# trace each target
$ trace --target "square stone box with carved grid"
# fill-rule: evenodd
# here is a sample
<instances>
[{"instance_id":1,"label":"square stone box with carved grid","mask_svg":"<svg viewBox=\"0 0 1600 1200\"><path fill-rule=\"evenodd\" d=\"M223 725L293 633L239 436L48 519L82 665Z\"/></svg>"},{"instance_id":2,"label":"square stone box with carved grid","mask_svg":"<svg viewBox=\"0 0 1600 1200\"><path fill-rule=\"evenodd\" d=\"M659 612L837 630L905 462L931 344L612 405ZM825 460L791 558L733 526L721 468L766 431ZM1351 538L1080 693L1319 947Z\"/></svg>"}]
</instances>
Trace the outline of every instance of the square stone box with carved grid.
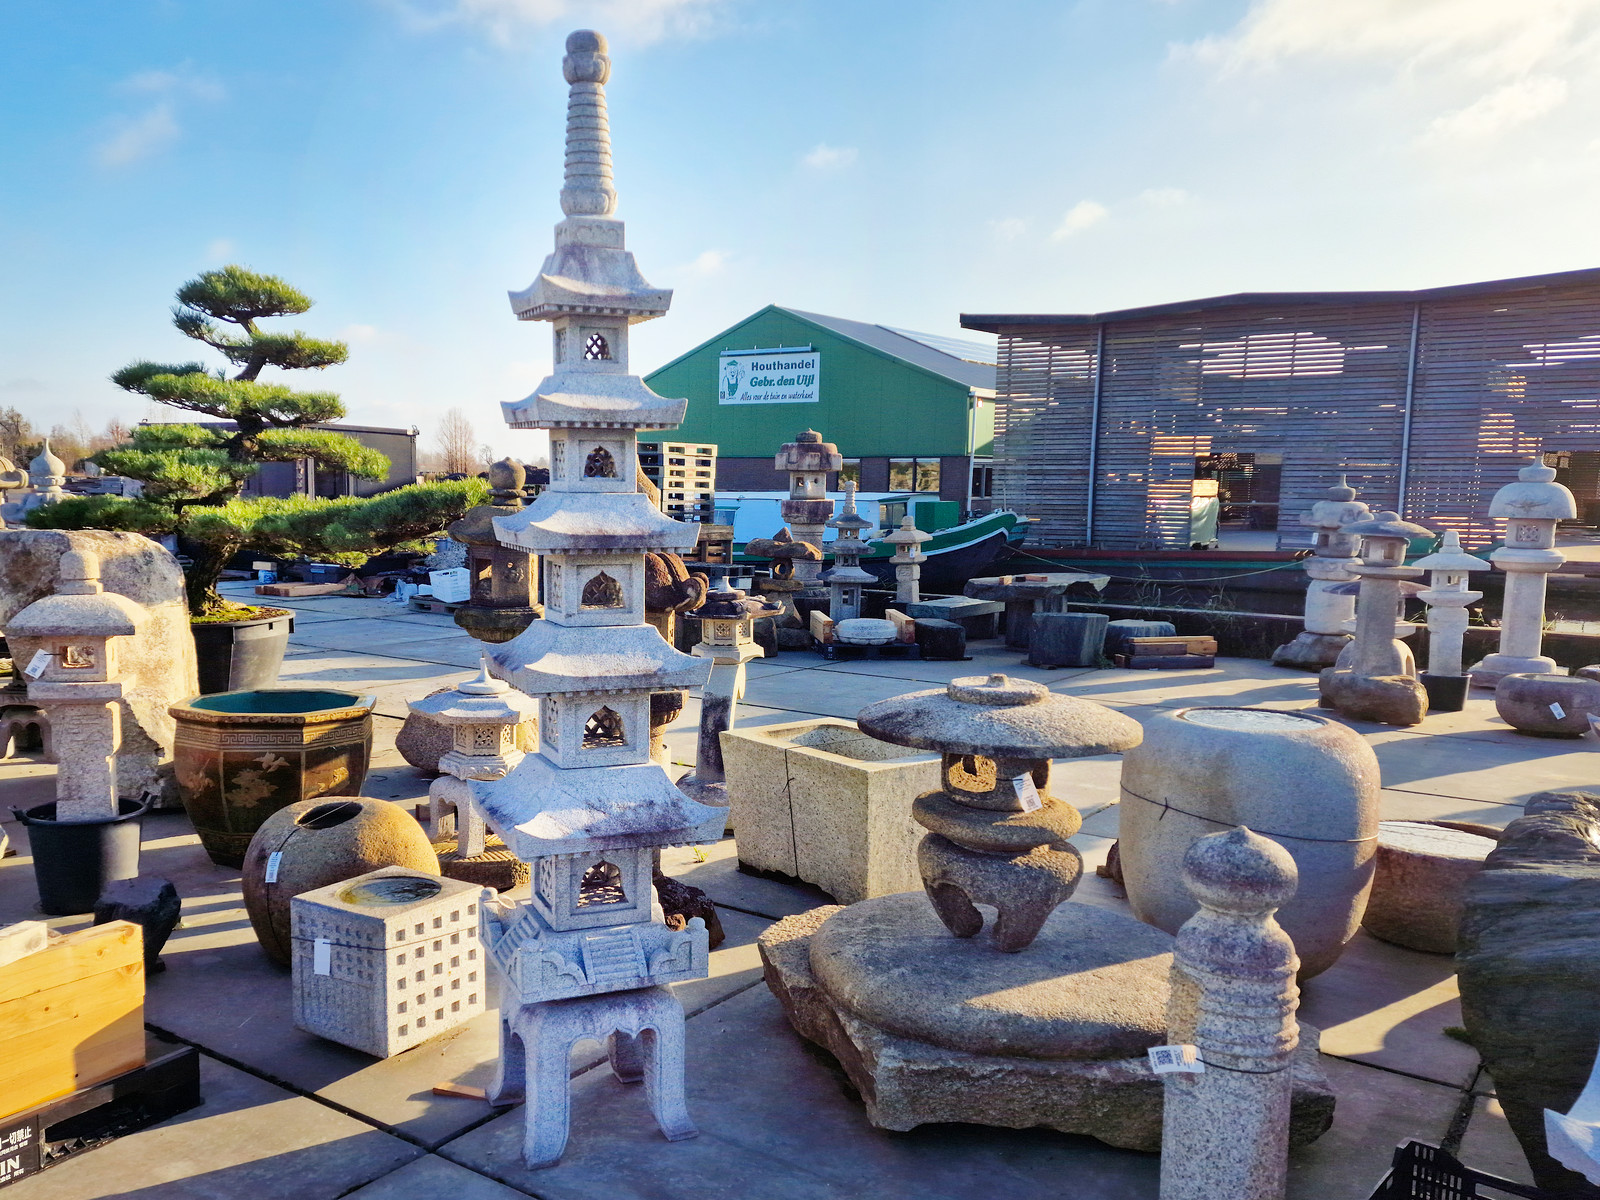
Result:
<instances>
[{"instance_id":1,"label":"square stone box with carved grid","mask_svg":"<svg viewBox=\"0 0 1600 1200\"><path fill-rule=\"evenodd\" d=\"M486 1009L487 966L478 931L481 886L392 866L296 896L291 902L295 1023L301 1029L379 1057L389 1057L459 1025Z\"/></svg>"}]
</instances>

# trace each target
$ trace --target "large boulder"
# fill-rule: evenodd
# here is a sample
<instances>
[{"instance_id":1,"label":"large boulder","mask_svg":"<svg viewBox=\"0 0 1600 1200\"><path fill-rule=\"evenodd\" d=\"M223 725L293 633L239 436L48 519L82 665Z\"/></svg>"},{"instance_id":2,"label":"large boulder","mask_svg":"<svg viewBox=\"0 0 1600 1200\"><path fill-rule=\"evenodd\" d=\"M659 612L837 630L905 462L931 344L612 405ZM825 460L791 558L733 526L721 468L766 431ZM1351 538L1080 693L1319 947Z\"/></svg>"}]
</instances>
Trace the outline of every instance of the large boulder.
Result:
<instances>
[{"instance_id":1,"label":"large boulder","mask_svg":"<svg viewBox=\"0 0 1600 1200\"><path fill-rule=\"evenodd\" d=\"M1567 1113L1587 1082L1600 1039L1600 901L1600 790L1538 793L1525 804L1525 816L1511 823L1468 888L1457 956L1464 1026L1493 1078L1498 1097L1539 1186L1563 1197L1600 1197L1600 1190L1555 1161L1546 1151L1543 1110Z\"/></svg>"},{"instance_id":2,"label":"large boulder","mask_svg":"<svg viewBox=\"0 0 1600 1200\"><path fill-rule=\"evenodd\" d=\"M179 802L171 764L175 726L168 707L198 694L195 649L187 610L182 570L169 550L142 535L127 533L20 529L0 531L0 631L23 608L55 591L60 559L69 550L91 551L98 558L103 589L122 595L145 607L150 615L139 635L123 640L117 655L125 694L120 702L122 746L117 757L118 795L133 800L150 792L161 806L176 806ZM21 637L9 641L13 659L23 665L44 642Z\"/></svg>"}]
</instances>

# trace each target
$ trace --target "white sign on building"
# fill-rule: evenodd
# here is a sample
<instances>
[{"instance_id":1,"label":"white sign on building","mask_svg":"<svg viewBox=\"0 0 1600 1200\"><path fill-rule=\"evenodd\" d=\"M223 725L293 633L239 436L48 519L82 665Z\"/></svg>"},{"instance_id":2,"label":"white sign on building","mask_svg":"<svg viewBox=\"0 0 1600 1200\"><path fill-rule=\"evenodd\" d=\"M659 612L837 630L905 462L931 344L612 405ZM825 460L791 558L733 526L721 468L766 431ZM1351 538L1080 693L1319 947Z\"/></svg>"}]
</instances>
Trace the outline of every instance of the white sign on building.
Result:
<instances>
[{"instance_id":1,"label":"white sign on building","mask_svg":"<svg viewBox=\"0 0 1600 1200\"><path fill-rule=\"evenodd\" d=\"M722 351L719 363L719 404L813 403L819 401L820 351L775 349L771 350Z\"/></svg>"}]
</instances>

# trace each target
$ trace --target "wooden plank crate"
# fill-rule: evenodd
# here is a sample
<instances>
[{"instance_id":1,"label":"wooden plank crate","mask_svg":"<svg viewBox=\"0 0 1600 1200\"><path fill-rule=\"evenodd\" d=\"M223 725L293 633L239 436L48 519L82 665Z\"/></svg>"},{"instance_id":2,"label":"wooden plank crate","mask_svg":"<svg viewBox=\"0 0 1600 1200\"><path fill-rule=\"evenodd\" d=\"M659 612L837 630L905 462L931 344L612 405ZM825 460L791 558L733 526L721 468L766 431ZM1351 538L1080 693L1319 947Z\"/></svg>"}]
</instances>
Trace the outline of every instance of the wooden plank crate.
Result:
<instances>
[{"instance_id":1,"label":"wooden plank crate","mask_svg":"<svg viewBox=\"0 0 1600 1200\"><path fill-rule=\"evenodd\" d=\"M1117 666L1126 669L1203 669L1214 668L1217 645L1215 638L1207 636L1129 638L1124 644L1126 652L1115 656L1114 660Z\"/></svg>"},{"instance_id":2,"label":"wooden plank crate","mask_svg":"<svg viewBox=\"0 0 1600 1200\"><path fill-rule=\"evenodd\" d=\"M143 1015L145 984L141 927L125 920L79 930L0 968L0 1117L22 1112L54 1098L68 1095L145 1063Z\"/></svg>"},{"instance_id":3,"label":"wooden plank crate","mask_svg":"<svg viewBox=\"0 0 1600 1200\"><path fill-rule=\"evenodd\" d=\"M302 583L275 583L258 585L254 590L255 594L283 598L322 596L344 592L348 585L343 583L326 583L322 584Z\"/></svg>"},{"instance_id":4,"label":"wooden plank crate","mask_svg":"<svg viewBox=\"0 0 1600 1200\"><path fill-rule=\"evenodd\" d=\"M150 1038L146 1063L112 1078L0 1120L0 1189L71 1157L170 1118L201 1104L198 1050L193 1046L169 1044Z\"/></svg>"}]
</instances>

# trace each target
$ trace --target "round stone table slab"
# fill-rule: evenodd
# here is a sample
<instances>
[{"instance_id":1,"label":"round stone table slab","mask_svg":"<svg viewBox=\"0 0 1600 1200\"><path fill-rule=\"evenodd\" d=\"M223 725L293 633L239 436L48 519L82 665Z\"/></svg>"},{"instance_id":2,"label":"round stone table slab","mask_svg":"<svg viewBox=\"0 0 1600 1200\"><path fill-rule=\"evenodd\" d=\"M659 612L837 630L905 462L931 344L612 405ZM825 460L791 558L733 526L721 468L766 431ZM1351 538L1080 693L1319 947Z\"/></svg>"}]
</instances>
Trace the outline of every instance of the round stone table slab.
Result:
<instances>
[{"instance_id":1,"label":"round stone table slab","mask_svg":"<svg viewBox=\"0 0 1600 1200\"><path fill-rule=\"evenodd\" d=\"M1065 904L1054 911L1036 940L1021 954L1000 953L984 938L954 938L939 920L925 894L914 892L875 897L837 912L820 927L811 943L810 963L819 983L837 1002L876 1027L932 1045L984 1055L1041 1059L1104 1060L1131 1058L1164 1041L1172 938L1117 912L1082 904Z\"/></svg>"},{"instance_id":2,"label":"round stone table slab","mask_svg":"<svg viewBox=\"0 0 1600 1200\"><path fill-rule=\"evenodd\" d=\"M1429 953L1454 954L1467 887L1497 843L1496 839L1446 824L1429 822L1385 821L1379 824L1375 878L1361 926L1370 934L1394 944Z\"/></svg>"}]
</instances>

